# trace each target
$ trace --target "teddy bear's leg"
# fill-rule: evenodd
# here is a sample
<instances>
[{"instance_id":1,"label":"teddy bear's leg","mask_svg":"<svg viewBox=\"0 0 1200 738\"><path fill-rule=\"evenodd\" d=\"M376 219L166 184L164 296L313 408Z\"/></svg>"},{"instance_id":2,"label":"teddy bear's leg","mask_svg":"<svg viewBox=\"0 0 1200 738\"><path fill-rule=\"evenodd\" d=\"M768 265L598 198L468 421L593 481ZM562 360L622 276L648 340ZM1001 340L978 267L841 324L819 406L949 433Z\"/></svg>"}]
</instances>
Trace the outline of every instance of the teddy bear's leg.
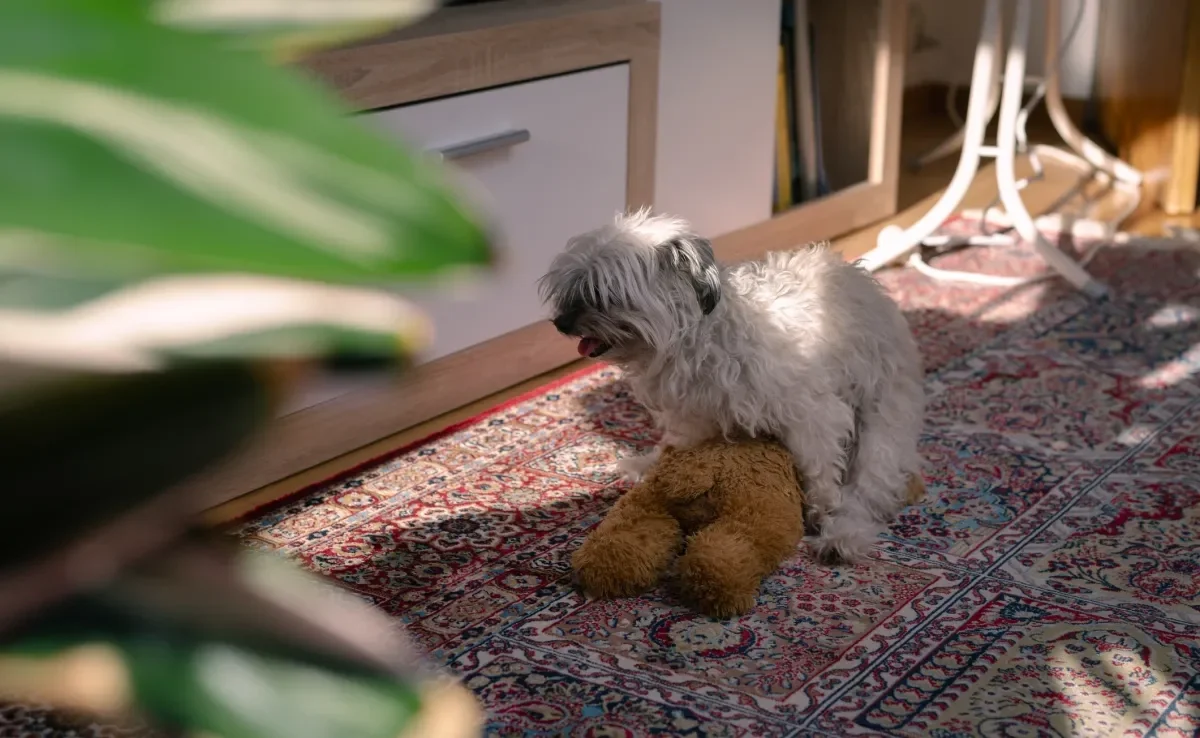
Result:
<instances>
[{"instance_id":1,"label":"teddy bear's leg","mask_svg":"<svg viewBox=\"0 0 1200 738\"><path fill-rule=\"evenodd\" d=\"M676 566L677 584L681 597L701 612L714 618L726 618L747 613L755 604L762 577L771 571L778 562L765 562L761 552L740 523L722 520L702 529L687 539L685 553L679 559Z\"/></svg>"},{"instance_id":2,"label":"teddy bear's leg","mask_svg":"<svg viewBox=\"0 0 1200 738\"><path fill-rule=\"evenodd\" d=\"M578 585L587 595L603 599L634 596L652 588L677 554L682 542L682 534L679 524L653 498L644 487L636 487L619 500L603 521L588 537L572 558L572 565Z\"/></svg>"}]
</instances>

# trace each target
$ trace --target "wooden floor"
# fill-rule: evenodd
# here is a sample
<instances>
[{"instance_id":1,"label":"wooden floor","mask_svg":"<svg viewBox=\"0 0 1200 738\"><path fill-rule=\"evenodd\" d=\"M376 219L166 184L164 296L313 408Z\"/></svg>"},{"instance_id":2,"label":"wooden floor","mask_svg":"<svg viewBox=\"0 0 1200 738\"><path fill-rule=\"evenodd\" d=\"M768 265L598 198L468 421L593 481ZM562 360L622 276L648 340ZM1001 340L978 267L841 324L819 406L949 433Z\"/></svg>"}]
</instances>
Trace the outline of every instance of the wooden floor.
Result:
<instances>
[{"instance_id":1,"label":"wooden floor","mask_svg":"<svg viewBox=\"0 0 1200 738\"><path fill-rule=\"evenodd\" d=\"M291 477L219 506L208 512L209 523L221 523L236 519L255 509L429 436L585 366L586 362L581 361L538 377ZM918 171L906 167L900 181L900 213L888 220L837 239L833 245L849 258L854 258L872 249L879 231L888 224L908 225L916 221L935 201L952 176L958 159L952 156ZM1036 215L1056 201L1077 182L1079 175L1064 167L1047 164L1044 179L1031 184L1023 193L1027 206ZM953 130L949 120L939 116L929 116L917 122L906 121L903 137L903 161L907 162L937 144ZM1168 224L1200 229L1200 216L1170 217L1147 204L1126 222L1125 229L1141 235L1160 236ZM988 165L978 173L964 203L965 208L982 208L996 196L993 168ZM1031 140L1056 143L1048 122L1034 119L1030 129ZM1031 170L1022 162L1017 173L1022 177Z\"/></svg>"}]
</instances>

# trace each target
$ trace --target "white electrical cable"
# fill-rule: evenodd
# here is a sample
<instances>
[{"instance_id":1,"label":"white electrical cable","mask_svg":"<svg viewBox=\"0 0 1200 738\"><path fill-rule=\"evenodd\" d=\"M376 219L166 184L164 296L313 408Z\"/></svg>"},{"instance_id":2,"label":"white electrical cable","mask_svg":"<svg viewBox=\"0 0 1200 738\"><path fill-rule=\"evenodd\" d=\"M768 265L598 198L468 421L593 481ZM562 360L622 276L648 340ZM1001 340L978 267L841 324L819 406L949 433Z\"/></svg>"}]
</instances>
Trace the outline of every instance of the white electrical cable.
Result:
<instances>
[{"instance_id":1,"label":"white electrical cable","mask_svg":"<svg viewBox=\"0 0 1200 738\"><path fill-rule=\"evenodd\" d=\"M957 98L961 85L957 83L951 83L948 87L945 102L947 116L950 118L956 129L962 129L965 125L965 120L959 113L957 107Z\"/></svg>"}]
</instances>

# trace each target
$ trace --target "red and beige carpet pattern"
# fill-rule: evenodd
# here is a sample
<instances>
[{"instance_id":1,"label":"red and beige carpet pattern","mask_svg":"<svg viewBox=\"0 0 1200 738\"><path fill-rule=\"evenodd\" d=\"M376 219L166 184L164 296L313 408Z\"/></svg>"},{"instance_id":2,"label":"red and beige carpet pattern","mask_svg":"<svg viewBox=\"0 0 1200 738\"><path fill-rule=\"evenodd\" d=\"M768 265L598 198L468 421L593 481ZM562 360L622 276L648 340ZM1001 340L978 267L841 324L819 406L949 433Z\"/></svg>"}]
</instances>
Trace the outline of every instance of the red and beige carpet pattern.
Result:
<instances>
[{"instance_id":1,"label":"red and beige carpet pattern","mask_svg":"<svg viewBox=\"0 0 1200 738\"><path fill-rule=\"evenodd\" d=\"M625 489L613 474L616 460L649 447L655 434L616 370L596 366L346 478L338 479L245 522L232 532L249 546L273 550L346 586L388 613L481 699L490 714L490 736L1191 736L1200 731L1200 378L1200 251L1127 245L1103 250L1090 267L1116 294L1091 303L1054 281L1017 289L965 287L933 282L910 270L888 271L880 279L904 307L924 349L928 372L929 417L922 445L930 496L907 510L879 541L871 559L850 567L822 567L803 549L765 582L755 611L723 623L693 615L663 591L620 602L587 601L571 587L569 556ZM945 256L946 264L1031 275L1043 267L1028 250L995 248Z\"/></svg>"}]
</instances>

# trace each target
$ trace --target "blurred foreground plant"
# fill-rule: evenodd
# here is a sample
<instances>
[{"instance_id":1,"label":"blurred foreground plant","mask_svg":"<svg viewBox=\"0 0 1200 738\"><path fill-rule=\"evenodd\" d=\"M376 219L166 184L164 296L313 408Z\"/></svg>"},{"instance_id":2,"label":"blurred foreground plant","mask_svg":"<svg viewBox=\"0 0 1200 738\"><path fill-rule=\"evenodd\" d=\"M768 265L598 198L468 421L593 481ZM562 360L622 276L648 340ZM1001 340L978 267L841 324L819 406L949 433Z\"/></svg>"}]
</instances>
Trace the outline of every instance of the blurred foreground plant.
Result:
<instances>
[{"instance_id":1,"label":"blurred foreground plant","mask_svg":"<svg viewBox=\"0 0 1200 738\"><path fill-rule=\"evenodd\" d=\"M135 708L172 728L232 738L319 736L384 738L418 728L432 738L423 678L400 640L352 632L366 605L341 600L320 619L302 587L283 597L239 555L190 538L179 541L203 501L176 498L168 490L228 454L273 413L279 363L350 358L392 363L422 346L430 334L422 316L391 290L452 268L487 266L491 256L484 233L433 168L355 123L329 93L270 61L416 19L434 8L429 0L6 0L0 3L0 463L7 506L0 533L0 696L54 699L71 707L106 711Z\"/></svg>"}]
</instances>

